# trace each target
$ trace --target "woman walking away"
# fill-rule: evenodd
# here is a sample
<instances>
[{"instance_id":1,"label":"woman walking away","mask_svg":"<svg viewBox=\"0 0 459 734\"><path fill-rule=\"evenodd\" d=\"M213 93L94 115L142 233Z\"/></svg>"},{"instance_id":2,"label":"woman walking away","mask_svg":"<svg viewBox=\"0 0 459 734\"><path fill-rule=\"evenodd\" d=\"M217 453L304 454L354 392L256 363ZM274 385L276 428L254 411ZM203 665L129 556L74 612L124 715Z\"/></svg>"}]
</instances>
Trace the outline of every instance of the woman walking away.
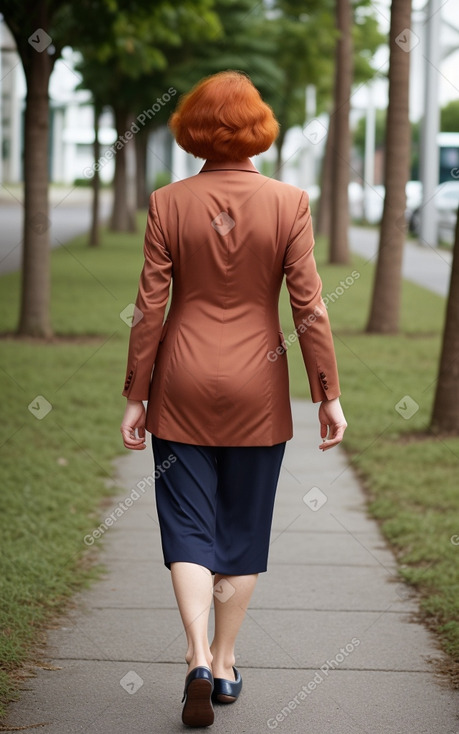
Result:
<instances>
[{"instance_id":1,"label":"woman walking away","mask_svg":"<svg viewBox=\"0 0 459 734\"><path fill-rule=\"evenodd\" d=\"M155 493L165 565L171 570L172 582L188 643L185 658L188 665L183 700L182 722L192 727L212 725L214 718L213 703L234 703L242 690L242 677L235 665L235 642L259 574L266 571L274 500L286 441L293 437L286 354L278 313L279 294L284 274L313 402L319 403L320 449L325 451L341 442L347 425L339 401L340 392L332 336L313 254L314 243L308 197L304 191L261 175L248 158L268 149L278 135L278 122L246 74L227 70L204 79L181 100L169 123L180 147L206 161L198 174L160 189L151 194L144 246L145 263L140 277L135 324L131 331L124 395L128 398L121 429L126 448L145 449L145 429L151 432L156 475ZM209 645L208 619L214 595L215 633ZM173 286L170 308L163 323L171 282Z\"/></svg>"}]
</instances>

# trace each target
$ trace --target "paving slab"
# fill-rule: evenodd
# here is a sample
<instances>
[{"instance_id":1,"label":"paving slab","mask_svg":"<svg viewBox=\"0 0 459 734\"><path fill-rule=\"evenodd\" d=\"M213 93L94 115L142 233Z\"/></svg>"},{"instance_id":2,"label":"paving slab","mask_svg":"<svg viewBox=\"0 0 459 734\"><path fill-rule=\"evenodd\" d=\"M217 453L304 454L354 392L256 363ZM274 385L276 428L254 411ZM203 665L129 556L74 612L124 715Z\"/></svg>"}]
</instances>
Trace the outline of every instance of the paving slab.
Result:
<instances>
[{"instance_id":1,"label":"paving slab","mask_svg":"<svg viewBox=\"0 0 459 734\"><path fill-rule=\"evenodd\" d=\"M144 558L139 557L136 561L126 560L118 558L111 563L109 574L100 580L95 588L87 593L87 600L91 607L144 608L154 609L163 606L169 607L175 605L173 593L169 588L170 582L169 573L161 561L155 559L154 561L145 554ZM157 539L158 545L161 540Z\"/></svg>"},{"instance_id":2,"label":"paving slab","mask_svg":"<svg viewBox=\"0 0 459 734\"><path fill-rule=\"evenodd\" d=\"M345 531L334 532L330 539L330 533L313 530L303 533L290 528L277 536L273 533L270 548L270 568L275 564L329 565L340 566L359 565L374 566L379 564L395 573L396 563L393 555L379 538L375 538L374 533L368 532L350 534Z\"/></svg>"},{"instance_id":3,"label":"paving slab","mask_svg":"<svg viewBox=\"0 0 459 734\"><path fill-rule=\"evenodd\" d=\"M426 630L410 621L410 616L399 613L379 612L353 612L310 610L280 610L249 609L249 618L240 638L240 655L238 660L242 666L271 667L285 667L285 657L289 659L288 668L317 668L329 661L335 661L334 666L340 669L431 672L433 661L441 659L442 655L435 645L435 641ZM406 641L404 646L399 646L402 638ZM268 648L268 655L262 646ZM346 645L351 652L346 651Z\"/></svg>"},{"instance_id":4,"label":"paving slab","mask_svg":"<svg viewBox=\"0 0 459 734\"><path fill-rule=\"evenodd\" d=\"M258 607L290 609L289 608L336 610L384 611L390 609L397 611L411 611L416 608L414 602L402 593L403 586L399 582L380 567L352 566L303 566L299 565L291 566L273 564L266 575L261 576L252 598L251 606Z\"/></svg>"}]
</instances>

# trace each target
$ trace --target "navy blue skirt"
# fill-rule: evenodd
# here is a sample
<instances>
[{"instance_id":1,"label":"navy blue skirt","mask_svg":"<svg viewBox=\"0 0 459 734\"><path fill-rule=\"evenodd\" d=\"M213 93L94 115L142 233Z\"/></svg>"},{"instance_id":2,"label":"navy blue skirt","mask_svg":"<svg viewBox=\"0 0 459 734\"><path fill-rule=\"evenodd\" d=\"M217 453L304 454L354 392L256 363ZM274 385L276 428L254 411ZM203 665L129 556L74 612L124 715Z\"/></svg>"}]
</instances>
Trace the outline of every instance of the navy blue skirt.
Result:
<instances>
[{"instance_id":1,"label":"navy blue skirt","mask_svg":"<svg viewBox=\"0 0 459 734\"><path fill-rule=\"evenodd\" d=\"M237 447L200 446L161 439L153 435L152 442L155 465L155 492L165 566L169 568L172 562L188 562L202 565L214 573L226 575L247 575L266 571L275 494L285 448L285 442L273 446Z\"/></svg>"}]
</instances>

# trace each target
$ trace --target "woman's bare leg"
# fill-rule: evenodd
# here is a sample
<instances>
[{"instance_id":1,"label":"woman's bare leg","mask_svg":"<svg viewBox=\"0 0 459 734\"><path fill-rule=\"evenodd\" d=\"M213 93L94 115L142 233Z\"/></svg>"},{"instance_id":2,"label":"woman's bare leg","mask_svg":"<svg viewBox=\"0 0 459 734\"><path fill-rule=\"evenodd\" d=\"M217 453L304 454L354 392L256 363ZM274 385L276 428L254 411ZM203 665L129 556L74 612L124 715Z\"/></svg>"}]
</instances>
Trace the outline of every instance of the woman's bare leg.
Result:
<instances>
[{"instance_id":1,"label":"woman's bare leg","mask_svg":"<svg viewBox=\"0 0 459 734\"><path fill-rule=\"evenodd\" d=\"M212 658L212 669L214 677L234 680L234 674L232 668L235 662L235 656L234 649L237 636L241 626L259 574L239 576L226 576L215 574L214 599L215 626L214 637L210 647Z\"/></svg>"},{"instance_id":2,"label":"woman's bare leg","mask_svg":"<svg viewBox=\"0 0 459 734\"><path fill-rule=\"evenodd\" d=\"M208 635L208 621L213 592L212 575L208 569L197 564L182 562L171 563L171 573L173 586L183 624L185 629L188 646L185 658L188 664L188 672L194 668L200 666L212 667L212 655L209 648Z\"/></svg>"}]
</instances>

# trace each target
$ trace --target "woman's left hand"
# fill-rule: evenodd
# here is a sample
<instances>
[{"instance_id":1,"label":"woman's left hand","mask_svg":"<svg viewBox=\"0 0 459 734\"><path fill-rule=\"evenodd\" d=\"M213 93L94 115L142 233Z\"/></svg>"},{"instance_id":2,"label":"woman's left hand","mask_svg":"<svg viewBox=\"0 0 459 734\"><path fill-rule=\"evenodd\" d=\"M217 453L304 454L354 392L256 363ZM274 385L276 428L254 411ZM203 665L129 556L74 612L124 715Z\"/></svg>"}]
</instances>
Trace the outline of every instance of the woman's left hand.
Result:
<instances>
[{"instance_id":1,"label":"woman's left hand","mask_svg":"<svg viewBox=\"0 0 459 734\"><path fill-rule=\"evenodd\" d=\"M340 403L339 397L322 401L319 410L320 434L323 440L319 447L323 452L337 445L342 441L347 425Z\"/></svg>"},{"instance_id":2,"label":"woman's left hand","mask_svg":"<svg viewBox=\"0 0 459 734\"><path fill-rule=\"evenodd\" d=\"M136 450L142 450L146 448L145 439L145 423L146 415L145 408L142 401L132 400L128 399L123 419L120 428L123 438L124 445L127 449Z\"/></svg>"}]
</instances>

